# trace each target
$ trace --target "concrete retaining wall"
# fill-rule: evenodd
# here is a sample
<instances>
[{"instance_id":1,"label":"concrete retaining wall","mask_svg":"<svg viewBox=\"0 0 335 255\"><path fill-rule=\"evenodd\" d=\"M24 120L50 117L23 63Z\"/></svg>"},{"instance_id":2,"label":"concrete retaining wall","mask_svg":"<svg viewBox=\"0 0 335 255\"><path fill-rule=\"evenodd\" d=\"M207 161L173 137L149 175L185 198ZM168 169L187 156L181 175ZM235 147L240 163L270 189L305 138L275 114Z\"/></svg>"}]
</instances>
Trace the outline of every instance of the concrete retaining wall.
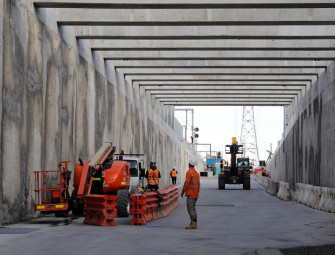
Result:
<instances>
[{"instance_id":1,"label":"concrete retaining wall","mask_svg":"<svg viewBox=\"0 0 335 255\"><path fill-rule=\"evenodd\" d=\"M335 62L332 62L325 71L317 80L298 104L294 106L294 112L285 129L283 140L277 149L274 156L269 163L267 167L271 174L271 177L277 181L284 181L290 183L291 187L295 188L295 183L302 183L324 187L335 188L335 114Z\"/></svg>"},{"instance_id":2,"label":"concrete retaining wall","mask_svg":"<svg viewBox=\"0 0 335 255\"><path fill-rule=\"evenodd\" d=\"M169 184L169 172L175 165L179 172L179 181L182 182L189 158L194 156L188 146L182 143L168 124L164 109L142 97L130 88L129 84L115 73L104 73L99 56L92 56L88 54L83 57L78 54L79 49L63 42L57 31L57 26L51 29L38 20L30 1L12 1L4 0L0 12L2 35L0 39L0 50L5 49L0 58L4 72L0 73L2 106L0 111L1 131L0 140L1 144L0 187L0 223L14 222L33 215L34 193L34 178L33 171L44 169L55 169L59 160L73 160L72 167L78 158L90 158L104 142L111 142L117 146L117 150L123 149L128 153L144 153L146 162L155 161L162 174L161 188ZM51 10L47 10L50 20L52 20ZM197 169L203 170L202 164ZM86 49L80 49L84 54ZM117 82L111 82L117 78Z\"/></svg>"}]
</instances>

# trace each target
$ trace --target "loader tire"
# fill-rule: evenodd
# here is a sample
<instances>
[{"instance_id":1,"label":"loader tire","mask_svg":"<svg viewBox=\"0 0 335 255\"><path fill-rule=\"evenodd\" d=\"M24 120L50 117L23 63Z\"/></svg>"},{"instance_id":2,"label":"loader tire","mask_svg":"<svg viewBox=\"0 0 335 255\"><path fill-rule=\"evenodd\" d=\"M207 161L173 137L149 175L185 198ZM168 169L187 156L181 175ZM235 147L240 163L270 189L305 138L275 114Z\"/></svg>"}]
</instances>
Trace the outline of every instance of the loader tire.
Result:
<instances>
[{"instance_id":1,"label":"loader tire","mask_svg":"<svg viewBox=\"0 0 335 255\"><path fill-rule=\"evenodd\" d=\"M225 176L223 175L218 175L218 189L221 190L225 189Z\"/></svg>"},{"instance_id":2,"label":"loader tire","mask_svg":"<svg viewBox=\"0 0 335 255\"><path fill-rule=\"evenodd\" d=\"M243 189L246 190L250 190L250 175L246 175L248 176L244 176L243 181Z\"/></svg>"},{"instance_id":3,"label":"loader tire","mask_svg":"<svg viewBox=\"0 0 335 255\"><path fill-rule=\"evenodd\" d=\"M117 216L120 217L129 217L129 191L127 190L119 190L117 193L117 207L116 205L117 212Z\"/></svg>"}]
</instances>

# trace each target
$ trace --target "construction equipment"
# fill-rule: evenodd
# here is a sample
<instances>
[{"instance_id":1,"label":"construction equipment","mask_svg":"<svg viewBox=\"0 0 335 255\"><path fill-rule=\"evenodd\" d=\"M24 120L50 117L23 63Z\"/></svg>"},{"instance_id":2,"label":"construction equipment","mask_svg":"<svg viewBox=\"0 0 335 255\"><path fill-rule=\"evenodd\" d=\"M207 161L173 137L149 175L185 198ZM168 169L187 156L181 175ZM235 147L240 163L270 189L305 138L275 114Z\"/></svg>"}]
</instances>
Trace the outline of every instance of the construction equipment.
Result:
<instances>
[{"instance_id":1,"label":"construction equipment","mask_svg":"<svg viewBox=\"0 0 335 255\"><path fill-rule=\"evenodd\" d=\"M37 201L34 209L44 214L53 213L57 216L66 216L69 210L68 200L69 196L68 188L69 182L71 175L71 171L68 170L68 163L72 161L62 161L58 163L58 170L48 170L34 171L35 179L35 201ZM57 185L54 184L57 183Z\"/></svg>"},{"instance_id":2,"label":"construction equipment","mask_svg":"<svg viewBox=\"0 0 335 255\"><path fill-rule=\"evenodd\" d=\"M237 158L237 154L243 154L243 145L238 145L237 140L236 142L236 137L232 137L232 145L226 145L225 154L231 154L231 163L230 167L221 164L221 169L218 178L218 189L225 189L225 184L243 184L243 189L250 190L250 165L249 158Z\"/></svg>"},{"instance_id":3,"label":"construction equipment","mask_svg":"<svg viewBox=\"0 0 335 255\"><path fill-rule=\"evenodd\" d=\"M68 163L71 161L63 161L58 163L58 170L44 171L35 171L36 188L35 188L37 204L35 206L35 211L40 211L43 213L56 213L56 216L62 216L66 214L70 211L75 215L83 215L84 211L85 196L89 194L98 194L117 195L117 211L118 217L129 217L129 192L131 175L128 161L113 159L116 148L109 143L105 143L99 150L90 160L85 160L79 159L75 166L74 172L73 185L74 188L71 197L69 197L68 187L71 173L68 169ZM56 187L51 184L58 180L60 181ZM140 173L144 172L143 168Z\"/></svg>"},{"instance_id":4,"label":"construction equipment","mask_svg":"<svg viewBox=\"0 0 335 255\"><path fill-rule=\"evenodd\" d=\"M119 160L113 159L113 154L115 153L116 147L106 142L92 158L91 160L84 160L79 159L75 166L73 185L74 189L69 200L70 208L72 209L72 213L76 215L82 215L84 212L85 195L90 194L101 194L118 195L117 204L118 217L129 217L129 198L130 176L130 171L128 161Z\"/></svg>"},{"instance_id":5,"label":"construction equipment","mask_svg":"<svg viewBox=\"0 0 335 255\"><path fill-rule=\"evenodd\" d=\"M144 154L125 154L123 150L122 149L120 154L115 154L115 156L118 156L119 160L123 160L128 162L130 170L130 185L129 192L131 196L135 191L137 187L144 189L145 170L144 165Z\"/></svg>"}]
</instances>

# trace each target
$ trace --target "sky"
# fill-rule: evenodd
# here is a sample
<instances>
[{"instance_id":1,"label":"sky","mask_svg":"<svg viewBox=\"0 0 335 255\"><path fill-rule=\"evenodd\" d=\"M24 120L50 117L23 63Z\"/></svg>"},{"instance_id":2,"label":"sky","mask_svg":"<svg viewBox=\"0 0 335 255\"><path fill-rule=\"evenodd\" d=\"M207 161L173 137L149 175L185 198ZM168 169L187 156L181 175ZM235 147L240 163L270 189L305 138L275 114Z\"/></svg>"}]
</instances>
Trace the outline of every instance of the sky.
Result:
<instances>
[{"instance_id":1,"label":"sky","mask_svg":"<svg viewBox=\"0 0 335 255\"><path fill-rule=\"evenodd\" d=\"M237 141L240 142L242 124L243 106L198 106L196 107L176 107L176 109L181 108L194 109L194 127L199 127L199 137L197 140L198 143L211 144L212 151L221 151L224 159L228 159L231 157L224 153L225 145L231 144L232 140L232 137L237 137ZM257 140L259 157L260 160L265 160L269 157L270 144L272 144L272 151L274 153L282 137L284 122L284 108L279 106L254 106L254 117ZM175 111L175 116L182 125L186 125L186 115L185 111ZM190 143L191 129L191 113L189 110L188 117L188 137L187 139ZM209 151L209 146L201 145L197 145L198 151ZM205 153L201 155L205 156Z\"/></svg>"}]
</instances>

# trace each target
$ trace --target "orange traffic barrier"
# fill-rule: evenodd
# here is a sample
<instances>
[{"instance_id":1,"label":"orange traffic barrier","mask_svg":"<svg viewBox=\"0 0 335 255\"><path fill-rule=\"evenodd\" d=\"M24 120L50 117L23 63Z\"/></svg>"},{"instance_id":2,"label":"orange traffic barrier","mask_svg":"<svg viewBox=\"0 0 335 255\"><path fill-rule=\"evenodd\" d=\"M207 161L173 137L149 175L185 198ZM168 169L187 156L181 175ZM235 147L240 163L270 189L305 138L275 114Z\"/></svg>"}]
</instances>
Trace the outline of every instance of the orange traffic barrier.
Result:
<instances>
[{"instance_id":1,"label":"orange traffic barrier","mask_svg":"<svg viewBox=\"0 0 335 255\"><path fill-rule=\"evenodd\" d=\"M159 197L157 192L151 192L143 194L136 194L131 196L131 210L133 217L132 222L131 220L131 225L145 225L147 221L152 221L163 217L167 217L179 204L178 197L178 187L179 186L175 185L162 189L157 190L161 196Z\"/></svg>"},{"instance_id":2,"label":"orange traffic barrier","mask_svg":"<svg viewBox=\"0 0 335 255\"><path fill-rule=\"evenodd\" d=\"M85 209L84 207L85 215L84 224L94 225L101 226L116 226L117 224L114 218L117 212L116 207L116 202L117 196L105 195L86 195L85 198Z\"/></svg>"},{"instance_id":3,"label":"orange traffic barrier","mask_svg":"<svg viewBox=\"0 0 335 255\"><path fill-rule=\"evenodd\" d=\"M131 213L133 216L132 220L131 221L131 225L145 225L146 223L146 196L145 194L139 195L141 194L133 194L135 195L131 195Z\"/></svg>"}]
</instances>

